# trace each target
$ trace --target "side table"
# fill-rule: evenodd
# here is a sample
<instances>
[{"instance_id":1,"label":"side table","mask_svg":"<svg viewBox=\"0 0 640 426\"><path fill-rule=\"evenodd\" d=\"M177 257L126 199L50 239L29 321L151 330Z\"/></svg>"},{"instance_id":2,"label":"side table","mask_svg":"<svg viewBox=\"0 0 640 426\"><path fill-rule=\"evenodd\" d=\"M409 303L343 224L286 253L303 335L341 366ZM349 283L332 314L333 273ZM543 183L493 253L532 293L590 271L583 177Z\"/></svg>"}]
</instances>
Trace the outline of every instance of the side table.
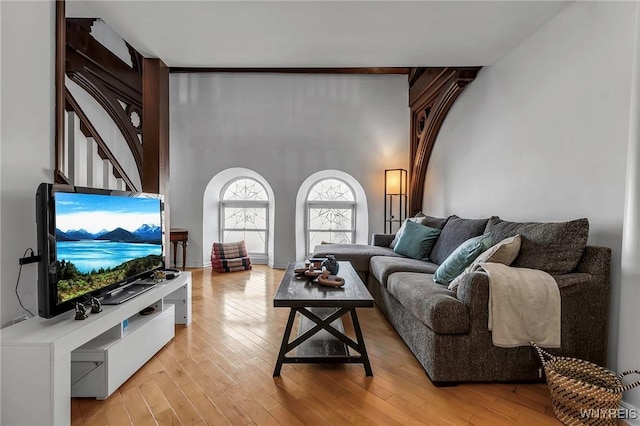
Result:
<instances>
[{"instance_id":1,"label":"side table","mask_svg":"<svg viewBox=\"0 0 640 426\"><path fill-rule=\"evenodd\" d=\"M170 241L173 246L173 264L174 268L177 267L177 248L178 244L182 244L182 270L185 270L186 260L188 241L188 230L179 228L170 228Z\"/></svg>"}]
</instances>

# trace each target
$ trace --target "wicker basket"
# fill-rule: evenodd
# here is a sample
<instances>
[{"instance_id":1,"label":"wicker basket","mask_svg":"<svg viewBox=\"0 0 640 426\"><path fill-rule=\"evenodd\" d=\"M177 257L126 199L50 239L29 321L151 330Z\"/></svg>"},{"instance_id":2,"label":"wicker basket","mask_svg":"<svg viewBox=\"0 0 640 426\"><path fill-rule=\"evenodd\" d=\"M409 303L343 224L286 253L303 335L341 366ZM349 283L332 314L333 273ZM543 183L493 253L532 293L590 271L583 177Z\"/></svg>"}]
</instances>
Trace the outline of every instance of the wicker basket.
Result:
<instances>
[{"instance_id":1,"label":"wicker basket","mask_svg":"<svg viewBox=\"0 0 640 426\"><path fill-rule=\"evenodd\" d=\"M622 385L622 377L631 374L640 374L639 370L632 370L621 373L617 376L608 370L590 362L570 357L555 357L531 342L542 362L551 396L553 409L556 416L561 422L567 425L616 425L619 414L619 407L623 392L640 385L640 381L627 385Z\"/></svg>"}]
</instances>

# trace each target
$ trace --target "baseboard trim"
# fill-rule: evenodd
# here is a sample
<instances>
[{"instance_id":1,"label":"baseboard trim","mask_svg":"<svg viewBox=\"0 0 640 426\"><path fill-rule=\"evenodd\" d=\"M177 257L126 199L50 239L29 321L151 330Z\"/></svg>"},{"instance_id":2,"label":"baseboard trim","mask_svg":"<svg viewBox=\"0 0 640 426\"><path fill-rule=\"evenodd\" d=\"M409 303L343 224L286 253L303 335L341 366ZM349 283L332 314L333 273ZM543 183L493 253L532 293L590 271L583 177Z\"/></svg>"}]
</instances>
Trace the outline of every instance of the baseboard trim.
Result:
<instances>
[{"instance_id":1,"label":"baseboard trim","mask_svg":"<svg viewBox=\"0 0 640 426\"><path fill-rule=\"evenodd\" d=\"M252 264L265 264L272 268L273 269L285 269L287 268L287 264L279 264L268 262L263 261L259 261L255 262L252 259ZM207 268L211 267L211 261L207 261L202 264L187 264L186 267L189 268ZM179 267L181 265L178 265L178 269Z\"/></svg>"}]
</instances>

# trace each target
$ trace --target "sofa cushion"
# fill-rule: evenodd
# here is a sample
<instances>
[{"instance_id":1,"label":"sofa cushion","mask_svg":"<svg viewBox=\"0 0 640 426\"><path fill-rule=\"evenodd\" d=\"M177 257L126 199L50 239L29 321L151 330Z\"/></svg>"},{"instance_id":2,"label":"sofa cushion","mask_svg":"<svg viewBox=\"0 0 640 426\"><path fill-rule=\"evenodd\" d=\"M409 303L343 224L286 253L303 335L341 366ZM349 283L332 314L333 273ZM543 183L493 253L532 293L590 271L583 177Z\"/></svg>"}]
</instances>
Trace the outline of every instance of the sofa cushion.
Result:
<instances>
[{"instance_id":1,"label":"sofa cushion","mask_svg":"<svg viewBox=\"0 0 640 426\"><path fill-rule=\"evenodd\" d=\"M372 256L387 256L397 258L403 257L395 253L392 248L359 244L320 244L315 247L312 257L325 257L330 254L334 255L338 261L349 261L357 272L365 273L369 273L369 262Z\"/></svg>"},{"instance_id":2,"label":"sofa cushion","mask_svg":"<svg viewBox=\"0 0 640 426\"><path fill-rule=\"evenodd\" d=\"M441 334L459 334L467 332L470 327L470 322L467 308L461 301L456 298L456 293L449 290L445 287L433 282L431 275L422 273L400 272L389 275L387 290L412 314L435 332Z\"/></svg>"},{"instance_id":3,"label":"sofa cushion","mask_svg":"<svg viewBox=\"0 0 640 426\"><path fill-rule=\"evenodd\" d=\"M417 272L430 274L434 273L438 266L432 262L424 261L402 257L375 256L371 258L369 268L370 273L384 286L386 286L388 276L395 272Z\"/></svg>"},{"instance_id":4,"label":"sofa cushion","mask_svg":"<svg viewBox=\"0 0 640 426\"><path fill-rule=\"evenodd\" d=\"M397 253L415 259L422 259L427 257L441 232L440 229L433 228L426 226L420 225L411 221L407 221L405 229L395 246L393 250Z\"/></svg>"},{"instance_id":5,"label":"sofa cushion","mask_svg":"<svg viewBox=\"0 0 640 426\"><path fill-rule=\"evenodd\" d=\"M491 234L486 234L471 238L464 242L454 250L452 254L440 265L434 274L433 279L436 282L442 284L448 284L463 272L478 256L492 245L492 239Z\"/></svg>"},{"instance_id":6,"label":"sofa cushion","mask_svg":"<svg viewBox=\"0 0 640 426\"><path fill-rule=\"evenodd\" d=\"M464 219L454 215L449 218L443 228L441 234L431 252L429 260L435 263L440 264L461 244L469 239L484 234L488 219Z\"/></svg>"},{"instance_id":7,"label":"sofa cushion","mask_svg":"<svg viewBox=\"0 0 640 426\"><path fill-rule=\"evenodd\" d=\"M589 221L585 218L579 219L567 222L548 223L528 222L523 223L504 221L497 217L491 217L487 224L485 232L490 232L496 241L518 234L521 234L521 247L518 255L511 266L543 270L550 274L564 274L573 271L579 262L587 243L589 228Z\"/></svg>"}]
</instances>

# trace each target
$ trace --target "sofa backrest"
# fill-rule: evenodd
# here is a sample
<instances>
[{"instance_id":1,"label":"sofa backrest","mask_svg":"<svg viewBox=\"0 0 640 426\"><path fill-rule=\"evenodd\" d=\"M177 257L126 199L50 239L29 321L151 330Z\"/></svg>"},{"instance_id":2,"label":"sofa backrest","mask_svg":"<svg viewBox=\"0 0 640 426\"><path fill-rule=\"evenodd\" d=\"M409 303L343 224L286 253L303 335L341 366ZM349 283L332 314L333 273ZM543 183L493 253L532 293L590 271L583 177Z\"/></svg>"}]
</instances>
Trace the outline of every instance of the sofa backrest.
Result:
<instances>
[{"instance_id":1,"label":"sofa backrest","mask_svg":"<svg viewBox=\"0 0 640 426\"><path fill-rule=\"evenodd\" d=\"M449 217L444 226L441 233L430 254L429 260L434 263L441 264L456 248L469 239L483 234L487 223L488 219L464 219L454 215Z\"/></svg>"},{"instance_id":2,"label":"sofa backrest","mask_svg":"<svg viewBox=\"0 0 640 426\"><path fill-rule=\"evenodd\" d=\"M529 222L511 222L502 220L496 216L490 218L484 231L492 234L494 243L517 234L521 234L521 246L519 254L511 266L543 270L553 275L569 273L575 269L582 256L587 243L589 228L589 221L585 218L579 219L567 222L551 222L547 223Z\"/></svg>"}]
</instances>

